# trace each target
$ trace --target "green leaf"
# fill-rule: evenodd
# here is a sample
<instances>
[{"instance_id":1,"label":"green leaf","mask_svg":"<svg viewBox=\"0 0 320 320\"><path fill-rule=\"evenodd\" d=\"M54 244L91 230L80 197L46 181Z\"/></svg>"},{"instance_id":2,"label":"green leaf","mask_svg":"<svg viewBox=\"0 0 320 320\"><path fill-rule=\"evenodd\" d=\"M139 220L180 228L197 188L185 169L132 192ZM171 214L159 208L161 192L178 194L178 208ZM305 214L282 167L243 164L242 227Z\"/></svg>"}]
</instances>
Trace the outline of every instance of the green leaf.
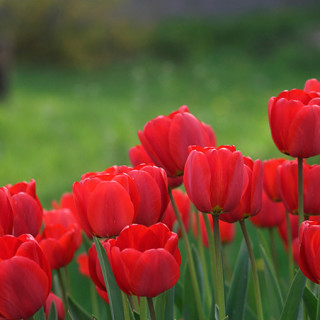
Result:
<instances>
[{"instance_id":1,"label":"green leaf","mask_svg":"<svg viewBox=\"0 0 320 320\"><path fill-rule=\"evenodd\" d=\"M277 319L278 319L280 315L283 308L283 299L280 287L275 272L273 265L270 260L265 251L264 247L260 243L260 250L261 254L264 264L264 275L268 292L269 292L270 303L273 307L271 308L274 312L273 316Z\"/></svg>"},{"instance_id":2,"label":"green leaf","mask_svg":"<svg viewBox=\"0 0 320 320\"><path fill-rule=\"evenodd\" d=\"M111 312L112 318L114 320L124 320L124 315L122 299L121 291L117 284L106 253L104 248L97 237L93 237L98 256L107 291L109 299L109 304Z\"/></svg>"},{"instance_id":3,"label":"green leaf","mask_svg":"<svg viewBox=\"0 0 320 320\"><path fill-rule=\"evenodd\" d=\"M157 296L155 300L155 308L156 316L157 320L173 320L174 318L174 305L175 287L173 287L158 296Z\"/></svg>"},{"instance_id":4,"label":"green leaf","mask_svg":"<svg viewBox=\"0 0 320 320\"><path fill-rule=\"evenodd\" d=\"M68 296L69 311L72 319L75 320L91 320L91 316L74 300L71 296Z\"/></svg>"},{"instance_id":5,"label":"green leaf","mask_svg":"<svg viewBox=\"0 0 320 320\"><path fill-rule=\"evenodd\" d=\"M236 264L232 278L231 286L228 294L226 306L226 313L229 317L230 320L239 320L244 319L246 304L248 290L249 276L249 271L250 267L249 260L248 251L244 241L243 240L240 249L236 262Z\"/></svg>"},{"instance_id":6,"label":"green leaf","mask_svg":"<svg viewBox=\"0 0 320 320\"><path fill-rule=\"evenodd\" d=\"M306 307L307 312L311 320L312 319L316 319L317 307L317 299L315 296L308 287L305 287L303 294L303 300Z\"/></svg>"},{"instance_id":7,"label":"green leaf","mask_svg":"<svg viewBox=\"0 0 320 320\"><path fill-rule=\"evenodd\" d=\"M50 308L49 317L48 315L48 320L57 320L58 318L58 316L56 308L55 303L52 303Z\"/></svg>"},{"instance_id":8,"label":"green leaf","mask_svg":"<svg viewBox=\"0 0 320 320\"><path fill-rule=\"evenodd\" d=\"M44 312L44 308L42 306L33 317L34 319L35 320L46 320L46 317Z\"/></svg>"},{"instance_id":9,"label":"green leaf","mask_svg":"<svg viewBox=\"0 0 320 320\"><path fill-rule=\"evenodd\" d=\"M303 274L300 269L299 269L294 278L288 293L281 316L280 320L292 320L297 319L299 311L299 309L303 294L305 286L306 280L306 278Z\"/></svg>"}]
</instances>

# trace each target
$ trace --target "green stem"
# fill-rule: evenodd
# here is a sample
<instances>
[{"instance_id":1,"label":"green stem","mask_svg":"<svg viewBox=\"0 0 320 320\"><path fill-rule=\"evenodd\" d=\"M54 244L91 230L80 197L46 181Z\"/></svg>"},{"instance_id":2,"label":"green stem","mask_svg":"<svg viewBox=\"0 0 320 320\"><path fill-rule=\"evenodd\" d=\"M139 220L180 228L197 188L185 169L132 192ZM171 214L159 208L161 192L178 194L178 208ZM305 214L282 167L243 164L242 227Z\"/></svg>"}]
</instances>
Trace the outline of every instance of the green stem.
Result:
<instances>
[{"instance_id":1,"label":"green stem","mask_svg":"<svg viewBox=\"0 0 320 320\"><path fill-rule=\"evenodd\" d=\"M93 315L98 315L99 311L98 306L97 294L95 286L91 280L90 283L90 291L91 299L92 311Z\"/></svg>"},{"instance_id":2,"label":"green stem","mask_svg":"<svg viewBox=\"0 0 320 320\"><path fill-rule=\"evenodd\" d=\"M318 288L317 297L318 297L317 302L317 307L316 320L320 320L320 289L318 284Z\"/></svg>"},{"instance_id":3,"label":"green stem","mask_svg":"<svg viewBox=\"0 0 320 320\"><path fill-rule=\"evenodd\" d=\"M221 242L219 226L219 216L217 215L213 215L213 227L214 243L215 251L216 263L217 285L217 289L218 293L217 300L219 308L219 319L225 319L226 314L225 307L224 281L223 272L222 258L221 249Z\"/></svg>"},{"instance_id":4,"label":"green stem","mask_svg":"<svg viewBox=\"0 0 320 320\"><path fill-rule=\"evenodd\" d=\"M148 297L147 298L148 305L149 309L150 315L151 320L156 320L156 316L154 307L152 298Z\"/></svg>"},{"instance_id":5,"label":"green stem","mask_svg":"<svg viewBox=\"0 0 320 320\"><path fill-rule=\"evenodd\" d=\"M213 298L216 300L212 302L218 303L218 293L217 280L218 274L217 276L216 261L216 255L214 241L213 233L210 224L208 216L205 212L203 215L204 222L205 224L209 247L209 252L211 267L212 284L213 288L213 294L214 292Z\"/></svg>"},{"instance_id":6,"label":"green stem","mask_svg":"<svg viewBox=\"0 0 320 320\"><path fill-rule=\"evenodd\" d=\"M277 259L276 246L274 236L274 228L268 228L269 235L270 241L271 253L274 266L275 272L275 273L278 277L278 266Z\"/></svg>"},{"instance_id":7,"label":"green stem","mask_svg":"<svg viewBox=\"0 0 320 320\"><path fill-rule=\"evenodd\" d=\"M251 243L244 220L239 221L242 231L248 250L249 256L251 263L253 280L255 295L257 311L258 320L263 320L263 314L261 298L260 290L260 286L258 277L258 273L255 259Z\"/></svg>"},{"instance_id":8,"label":"green stem","mask_svg":"<svg viewBox=\"0 0 320 320\"><path fill-rule=\"evenodd\" d=\"M130 320L130 318L128 306L128 302L126 296L126 294L125 293L121 291L122 301L123 305L124 317L125 320Z\"/></svg>"},{"instance_id":9,"label":"green stem","mask_svg":"<svg viewBox=\"0 0 320 320\"><path fill-rule=\"evenodd\" d=\"M195 212L196 217L197 229L197 233L198 235L197 240L198 248L202 266L204 279L205 297L206 307L207 305L208 310L210 310L210 298L212 295L209 283L209 279L208 275L207 266L204 249L204 246L202 242L202 236L199 217L200 213L199 212Z\"/></svg>"},{"instance_id":10,"label":"green stem","mask_svg":"<svg viewBox=\"0 0 320 320\"><path fill-rule=\"evenodd\" d=\"M181 232L185 247L188 265L190 272L192 285L193 285L194 294L198 311L199 320L203 320L204 319L201 300L200 291L197 279L194 262L193 259L190 245L187 233L185 229L184 224L181 217L179 213L172 194L171 188L169 188L168 193L169 191L169 195L173 209L177 219Z\"/></svg>"},{"instance_id":11,"label":"green stem","mask_svg":"<svg viewBox=\"0 0 320 320\"><path fill-rule=\"evenodd\" d=\"M303 195L303 158L298 157L298 206L299 222L299 226L301 225L304 219L304 214Z\"/></svg>"},{"instance_id":12,"label":"green stem","mask_svg":"<svg viewBox=\"0 0 320 320\"><path fill-rule=\"evenodd\" d=\"M291 225L289 213L286 209L286 217L287 235L288 251L288 255L289 273L289 277L290 282L291 282L294 276L294 268L293 257L292 240Z\"/></svg>"},{"instance_id":13,"label":"green stem","mask_svg":"<svg viewBox=\"0 0 320 320\"><path fill-rule=\"evenodd\" d=\"M133 312L134 311L138 311L136 309L136 306L132 296L131 295L127 295L128 300L131 308Z\"/></svg>"},{"instance_id":14,"label":"green stem","mask_svg":"<svg viewBox=\"0 0 320 320\"><path fill-rule=\"evenodd\" d=\"M147 304L146 297L140 297L140 320L147 320Z\"/></svg>"},{"instance_id":15,"label":"green stem","mask_svg":"<svg viewBox=\"0 0 320 320\"><path fill-rule=\"evenodd\" d=\"M70 279L67 267L66 266L62 269L64 270L64 274L66 283L66 294L69 295L71 294L71 288Z\"/></svg>"},{"instance_id":16,"label":"green stem","mask_svg":"<svg viewBox=\"0 0 320 320\"><path fill-rule=\"evenodd\" d=\"M68 302L67 300L65 287L61 271L60 267L58 270L57 268L57 272L60 286L61 290L63 303L65 307L66 310L69 310Z\"/></svg>"}]
</instances>

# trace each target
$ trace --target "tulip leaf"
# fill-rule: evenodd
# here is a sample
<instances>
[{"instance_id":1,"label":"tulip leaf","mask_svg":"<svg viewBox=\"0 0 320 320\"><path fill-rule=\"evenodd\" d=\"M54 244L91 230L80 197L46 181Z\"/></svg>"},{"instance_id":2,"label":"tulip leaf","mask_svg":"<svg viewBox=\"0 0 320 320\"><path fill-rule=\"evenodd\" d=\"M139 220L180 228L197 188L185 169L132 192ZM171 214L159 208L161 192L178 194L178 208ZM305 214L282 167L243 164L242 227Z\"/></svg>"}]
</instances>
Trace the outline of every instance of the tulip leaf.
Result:
<instances>
[{"instance_id":1,"label":"tulip leaf","mask_svg":"<svg viewBox=\"0 0 320 320\"><path fill-rule=\"evenodd\" d=\"M303 274L300 269L299 269L294 278L289 290L282 312L280 320L292 320L297 319L301 302L305 287L306 279L306 278Z\"/></svg>"},{"instance_id":2,"label":"tulip leaf","mask_svg":"<svg viewBox=\"0 0 320 320\"><path fill-rule=\"evenodd\" d=\"M261 254L264 264L264 274L266 285L268 290L271 303L273 307L274 308L270 308L276 313L272 315L277 319L278 319L281 313L283 306L283 299L281 291L278 280L277 279L274 268L262 245L260 243L260 250Z\"/></svg>"},{"instance_id":3,"label":"tulip leaf","mask_svg":"<svg viewBox=\"0 0 320 320\"><path fill-rule=\"evenodd\" d=\"M58 316L55 303L52 303L50 309L48 320L57 320L58 318Z\"/></svg>"},{"instance_id":4,"label":"tulip leaf","mask_svg":"<svg viewBox=\"0 0 320 320\"><path fill-rule=\"evenodd\" d=\"M174 304L175 288L173 285L173 287L156 297L155 301L155 305L156 319L159 320L173 320L174 318Z\"/></svg>"},{"instance_id":5,"label":"tulip leaf","mask_svg":"<svg viewBox=\"0 0 320 320\"><path fill-rule=\"evenodd\" d=\"M112 270L105 250L97 237L93 237L99 260L108 295L109 299L109 304L111 312L112 318L114 320L124 320L124 315L122 299L121 291L117 284Z\"/></svg>"},{"instance_id":6,"label":"tulip leaf","mask_svg":"<svg viewBox=\"0 0 320 320\"><path fill-rule=\"evenodd\" d=\"M235 267L234 272L232 277L231 286L228 294L226 306L226 313L229 317L230 320L234 319L238 320L244 319L248 289L249 277L249 271L250 267L249 260L248 251L244 241L242 242L239 253L237 258Z\"/></svg>"},{"instance_id":7,"label":"tulip leaf","mask_svg":"<svg viewBox=\"0 0 320 320\"><path fill-rule=\"evenodd\" d=\"M42 306L33 317L34 319L35 320L46 320L46 317L44 312L44 308Z\"/></svg>"},{"instance_id":8,"label":"tulip leaf","mask_svg":"<svg viewBox=\"0 0 320 320\"><path fill-rule=\"evenodd\" d=\"M68 300L69 310L71 317L74 320L90 320L92 319L90 315L70 296L68 296Z\"/></svg>"},{"instance_id":9,"label":"tulip leaf","mask_svg":"<svg viewBox=\"0 0 320 320\"><path fill-rule=\"evenodd\" d=\"M310 319L316 319L317 309L317 299L315 296L308 287L305 287L303 294L303 299L307 312L309 315Z\"/></svg>"}]
</instances>

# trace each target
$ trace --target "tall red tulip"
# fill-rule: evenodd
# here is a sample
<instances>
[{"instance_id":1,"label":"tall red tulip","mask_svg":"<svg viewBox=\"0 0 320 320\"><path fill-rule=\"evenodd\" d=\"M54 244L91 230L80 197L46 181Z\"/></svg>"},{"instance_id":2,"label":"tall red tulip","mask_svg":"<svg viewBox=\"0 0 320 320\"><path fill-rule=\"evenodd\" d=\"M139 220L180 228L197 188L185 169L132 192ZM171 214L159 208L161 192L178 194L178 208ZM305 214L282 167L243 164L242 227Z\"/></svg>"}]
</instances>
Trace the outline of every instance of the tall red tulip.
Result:
<instances>
[{"instance_id":1,"label":"tall red tulip","mask_svg":"<svg viewBox=\"0 0 320 320\"><path fill-rule=\"evenodd\" d=\"M55 209L69 209L77 219L77 213L76 206L74 200L73 193L69 192L67 192L63 194L60 199L60 203L59 203L56 201L52 201L52 207Z\"/></svg>"},{"instance_id":2,"label":"tall red tulip","mask_svg":"<svg viewBox=\"0 0 320 320\"><path fill-rule=\"evenodd\" d=\"M80 247L82 239L81 234L81 230L77 223L75 218L71 211L67 209L55 209L57 210L44 211L44 228L41 233L37 238L37 239L49 262L52 269L58 269L65 266L70 263L73 258L75 251Z\"/></svg>"},{"instance_id":3,"label":"tall red tulip","mask_svg":"<svg viewBox=\"0 0 320 320\"><path fill-rule=\"evenodd\" d=\"M305 221L301 224L299 233L300 245L299 262L299 266L304 275L309 279L314 282L320 285L320 270L319 266L320 262L320 254L319 250L320 244L320 223L316 221Z\"/></svg>"},{"instance_id":4,"label":"tall red tulip","mask_svg":"<svg viewBox=\"0 0 320 320\"><path fill-rule=\"evenodd\" d=\"M57 296L54 293L50 292L47 298L46 302L44 306L45 316L46 314L46 319L48 319L52 305L53 304L55 305L57 313L58 318L56 319L60 320L64 320L65 318L65 311L63 303L61 299Z\"/></svg>"},{"instance_id":5,"label":"tall red tulip","mask_svg":"<svg viewBox=\"0 0 320 320\"><path fill-rule=\"evenodd\" d=\"M215 136L212 129L208 126L199 121L196 117L191 114L186 106L182 106L176 111L167 116L159 116L145 124L143 131L138 132L139 138L143 147L149 156L156 165L165 169L169 177L175 177L183 174L185 162L188 156L188 146L193 145L198 145L203 147L208 146L215 146L216 144Z\"/></svg>"},{"instance_id":6,"label":"tall red tulip","mask_svg":"<svg viewBox=\"0 0 320 320\"><path fill-rule=\"evenodd\" d=\"M12 234L13 224L13 212L11 204L11 197L9 192L7 188L5 187L1 187L0 190L0 213L1 211L0 218L0 236L7 234Z\"/></svg>"},{"instance_id":7,"label":"tall red tulip","mask_svg":"<svg viewBox=\"0 0 320 320\"><path fill-rule=\"evenodd\" d=\"M39 245L31 235L22 235L17 238L10 235L6 235L0 238L0 295L0 316L6 319L25 319L30 317L44 305L51 288L51 273L49 264Z\"/></svg>"},{"instance_id":8,"label":"tall red tulip","mask_svg":"<svg viewBox=\"0 0 320 320\"><path fill-rule=\"evenodd\" d=\"M316 92L308 92L298 89L294 89L289 91L284 91L276 97L272 97L269 101L268 109L269 121L272 137L274 142L280 151L293 157L306 158L320 154L320 94Z\"/></svg>"},{"instance_id":9,"label":"tall red tulip","mask_svg":"<svg viewBox=\"0 0 320 320\"><path fill-rule=\"evenodd\" d=\"M30 234L35 237L40 230L42 221L42 216L43 212L41 204L36 194L36 184L34 180L30 180L29 184L28 182L20 182L14 185L6 185L11 195L11 203L13 211L13 235L18 236L22 234Z\"/></svg>"},{"instance_id":10,"label":"tall red tulip","mask_svg":"<svg viewBox=\"0 0 320 320\"><path fill-rule=\"evenodd\" d=\"M184 183L187 194L198 210L202 212L218 214L223 212L227 212L232 210L239 204L243 189L244 181L244 167L243 158L241 152L236 150L234 146L221 146L217 148L210 148L192 147L185 166Z\"/></svg>"},{"instance_id":11,"label":"tall red tulip","mask_svg":"<svg viewBox=\"0 0 320 320\"><path fill-rule=\"evenodd\" d=\"M313 92L320 93L320 82L316 79L315 78L307 80L305 84L304 91L308 93Z\"/></svg>"},{"instance_id":12,"label":"tall red tulip","mask_svg":"<svg viewBox=\"0 0 320 320\"><path fill-rule=\"evenodd\" d=\"M242 220L250 216L255 216L261 210L262 200L262 192L263 182L262 178L263 178L262 164L259 159L254 161L249 157L244 157L246 177L247 182L244 186L243 191L240 202L236 208L229 212L224 213L219 216L220 220L222 220L231 223Z\"/></svg>"},{"instance_id":13,"label":"tall red tulip","mask_svg":"<svg viewBox=\"0 0 320 320\"><path fill-rule=\"evenodd\" d=\"M278 179L281 195L282 200L288 211L296 215L298 211L298 186L297 161L286 161L283 165L279 166L278 171ZM309 215L320 215L320 165L313 165L311 166L303 162L303 186L304 208L304 214Z\"/></svg>"},{"instance_id":14,"label":"tall red tulip","mask_svg":"<svg viewBox=\"0 0 320 320\"><path fill-rule=\"evenodd\" d=\"M167 226L161 223L158 223L148 228L142 225L131 225L123 229L119 236L115 239L111 239L103 244L106 249L109 260L117 283L121 290L128 294L133 295L150 297L154 297L174 286L179 279L181 259L178 244L178 236L169 230Z\"/></svg>"},{"instance_id":15,"label":"tall red tulip","mask_svg":"<svg viewBox=\"0 0 320 320\"><path fill-rule=\"evenodd\" d=\"M264 190L271 200L276 201L281 201L281 197L277 178L277 170L278 166L282 164L286 161L288 161L284 158L277 158L275 159L271 159L263 161L263 184Z\"/></svg>"}]
</instances>

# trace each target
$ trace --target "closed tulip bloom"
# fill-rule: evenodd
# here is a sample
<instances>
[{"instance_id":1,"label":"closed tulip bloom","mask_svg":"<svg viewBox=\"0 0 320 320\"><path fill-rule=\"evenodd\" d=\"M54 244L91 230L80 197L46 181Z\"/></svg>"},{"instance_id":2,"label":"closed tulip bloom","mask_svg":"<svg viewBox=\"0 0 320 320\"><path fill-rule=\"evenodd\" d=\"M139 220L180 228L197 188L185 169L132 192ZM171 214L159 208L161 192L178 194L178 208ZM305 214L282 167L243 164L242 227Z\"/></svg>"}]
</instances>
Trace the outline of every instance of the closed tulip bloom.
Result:
<instances>
[{"instance_id":1,"label":"closed tulip bloom","mask_svg":"<svg viewBox=\"0 0 320 320\"><path fill-rule=\"evenodd\" d=\"M7 187L11 196L11 203L13 211L13 235L18 236L22 234L30 234L35 237L39 232L41 227L43 210L40 202L36 194L36 184L34 180L30 180L30 183L24 182L20 182L14 185L7 185Z\"/></svg>"},{"instance_id":2,"label":"closed tulip bloom","mask_svg":"<svg viewBox=\"0 0 320 320\"><path fill-rule=\"evenodd\" d=\"M69 192L67 192L63 194L60 199L60 203L59 203L56 201L52 201L52 207L55 209L69 209L76 218L77 220L77 213L76 206L74 200L73 193Z\"/></svg>"},{"instance_id":3,"label":"closed tulip bloom","mask_svg":"<svg viewBox=\"0 0 320 320\"><path fill-rule=\"evenodd\" d=\"M176 111L167 116L159 116L145 124L143 131L138 132L139 138L144 149L155 164L156 165L165 169L169 177L176 177L183 174L185 162L188 156L188 146L192 145L207 146L215 146L216 144L215 136L212 129L208 126L204 124L191 114L186 106L182 106Z\"/></svg>"},{"instance_id":4,"label":"closed tulip bloom","mask_svg":"<svg viewBox=\"0 0 320 320\"><path fill-rule=\"evenodd\" d=\"M13 212L11 204L11 197L9 192L7 188L5 187L1 187L0 190L0 213L1 211L0 218L0 236L7 234L12 234L13 224Z\"/></svg>"},{"instance_id":5,"label":"closed tulip bloom","mask_svg":"<svg viewBox=\"0 0 320 320\"><path fill-rule=\"evenodd\" d=\"M297 161L288 161L281 165L278 169L278 178L280 189L282 199L285 206L288 211L294 214L298 214L298 186ZM320 215L320 165L313 165L311 166L303 162L303 187L304 209L304 214L309 215Z\"/></svg>"},{"instance_id":6,"label":"closed tulip bloom","mask_svg":"<svg viewBox=\"0 0 320 320\"><path fill-rule=\"evenodd\" d=\"M299 266L304 275L309 279L315 283L320 284L320 268L319 270L320 256L319 250L320 244L320 223L316 221L304 221L301 225L299 233L300 246L299 261Z\"/></svg>"},{"instance_id":7,"label":"closed tulip bloom","mask_svg":"<svg viewBox=\"0 0 320 320\"><path fill-rule=\"evenodd\" d=\"M80 181L73 184L73 192L79 221L83 229L89 238L95 235L101 237L108 237L116 235L127 225L132 223L137 215L140 202L140 197L136 186L131 177L126 174L111 174L110 173L92 173Z\"/></svg>"},{"instance_id":8,"label":"closed tulip bloom","mask_svg":"<svg viewBox=\"0 0 320 320\"><path fill-rule=\"evenodd\" d=\"M289 214L290 225L291 229L291 239L293 240L298 237L299 229L299 217L296 215ZM284 244L284 246L287 250L288 245L288 241L287 226L286 219L284 219L280 225L278 227L279 234Z\"/></svg>"},{"instance_id":9,"label":"closed tulip bloom","mask_svg":"<svg viewBox=\"0 0 320 320\"><path fill-rule=\"evenodd\" d=\"M135 167L141 164L154 164L150 157L149 156L141 145L136 145L136 146L129 149L129 158L133 166ZM168 177L168 185L172 188L178 187L178 186L182 184L183 180L183 179L182 175L178 177Z\"/></svg>"},{"instance_id":10,"label":"closed tulip bloom","mask_svg":"<svg viewBox=\"0 0 320 320\"><path fill-rule=\"evenodd\" d=\"M53 293L51 291L48 296L45 304L44 307L45 314L47 319L49 318L50 310L52 306L52 304L54 304L56 308L58 319L59 320L64 320L65 318L65 311L63 303L61 299Z\"/></svg>"},{"instance_id":11,"label":"closed tulip bloom","mask_svg":"<svg viewBox=\"0 0 320 320\"><path fill-rule=\"evenodd\" d=\"M6 319L25 319L30 317L44 305L51 288L52 281L50 267L46 257L38 244L31 235L22 235L17 238L10 235L6 235L0 238L0 295L0 316Z\"/></svg>"},{"instance_id":12,"label":"closed tulip bloom","mask_svg":"<svg viewBox=\"0 0 320 320\"><path fill-rule=\"evenodd\" d=\"M87 277L90 277L89 270L88 260L88 256L87 253L84 252L78 255L76 260L78 265L78 271L83 275Z\"/></svg>"},{"instance_id":13,"label":"closed tulip bloom","mask_svg":"<svg viewBox=\"0 0 320 320\"><path fill-rule=\"evenodd\" d=\"M142 225L132 225L125 227L117 238L106 241L104 245L117 283L121 290L127 294L141 296L154 297L174 286L179 279L181 259L178 244L178 236L169 230L167 226L161 223L158 223L150 227L146 227Z\"/></svg>"},{"instance_id":14,"label":"closed tulip bloom","mask_svg":"<svg viewBox=\"0 0 320 320\"><path fill-rule=\"evenodd\" d=\"M268 109L269 121L272 137L274 142L280 151L293 157L306 158L320 154L320 98L318 93L314 92L308 92L298 89L294 89L289 91L284 91L276 97L272 97L269 101Z\"/></svg>"},{"instance_id":15,"label":"closed tulip bloom","mask_svg":"<svg viewBox=\"0 0 320 320\"><path fill-rule=\"evenodd\" d=\"M44 211L44 228L41 233L37 238L37 239L49 262L52 269L58 269L65 266L70 263L73 258L75 251L80 247L82 239L81 234L81 230L77 223L75 218L71 211L67 209L56 209L58 210Z\"/></svg>"},{"instance_id":16,"label":"closed tulip bloom","mask_svg":"<svg viewBox=\"0 0 320 320\"><path fill-rule=\"evenodd\" d=\"M209 213L219 214L219 213L231 211L239 204L243 189L244 181L244 167L243 158L241 152L236 150L234 146L221 146L217 148L210 148L192 147L185 166L184 183L187 193L190 199L199 211Z\"/></svg>"},{"instance_id":17,"label":"closed tulip bloom","mask_svg":"<svg viewBox=\"0 0 320 320\"><path fill-rule=\"evenodd\" d=\"M271 200L276 201L281 201L281 197L277 178L277 170L278 166L282 164L286 161L288 161L284 158L278 158L274 159L271 159L263 161L263 184L264 190Z\"/></svg>"},{"instance_id":18,"label":"closed tulip bloom","mask_svg":"<svg viewBox=\"0 0 320 320\"><path fill-rule=\"evenodd\" d=\"M261 210L262 202L263 175L262 164L259 159L254 161L248 157L244 157L245 168L246 176L246 183L244 184L243 191L240 202L236 208L229 212L224 213L219 216L219 219L227 222L231 223L242 220L251 216L255 216Z\"/></svg>"},{"instance_id":19,"label":"closed tulip bloom","mask_svg":"<svg viewBox=\"0 0 320 320\"><path fill-rule=\"evenodd\" d=\"M265 228L271 228L279 226L285 219L285 213L286 211L284 205L280 202L275 202L270 199L265 192L263 192L262 201L262 207L258 214L250 219L253 224L258 227Z\"/></svg>"},{"instance_id":20,"label":"closed tulip bloom","mask_svg":"<svg viewBox=\"0 0 320 320\"><path fill-rule=\"evenodd\" d=\"M307 80L305 84L304 91L308 93L312 92L316 92L316 93L320 94L320 82L316 79L315 78Z\"/></svg>"},{"instance_id":21,"label":"closed tulip bloom","mask_svg":"<svg viewBox=\"0 0 320 320\"><path fill-rule=\"evenodd\" d=\"M179 213L181 217L187 232L189 230L190 220L190 215L191 205L189 197L182 190L178 189L175 189L171 191L176 204ZM164 218L162 222L167 225L170 230L173 231L177 225L177 219L172 206L171 202L170 202L165 212ZM180 229L179 227L177 232L180 237Z\"/></svg>"}]
</instances>

